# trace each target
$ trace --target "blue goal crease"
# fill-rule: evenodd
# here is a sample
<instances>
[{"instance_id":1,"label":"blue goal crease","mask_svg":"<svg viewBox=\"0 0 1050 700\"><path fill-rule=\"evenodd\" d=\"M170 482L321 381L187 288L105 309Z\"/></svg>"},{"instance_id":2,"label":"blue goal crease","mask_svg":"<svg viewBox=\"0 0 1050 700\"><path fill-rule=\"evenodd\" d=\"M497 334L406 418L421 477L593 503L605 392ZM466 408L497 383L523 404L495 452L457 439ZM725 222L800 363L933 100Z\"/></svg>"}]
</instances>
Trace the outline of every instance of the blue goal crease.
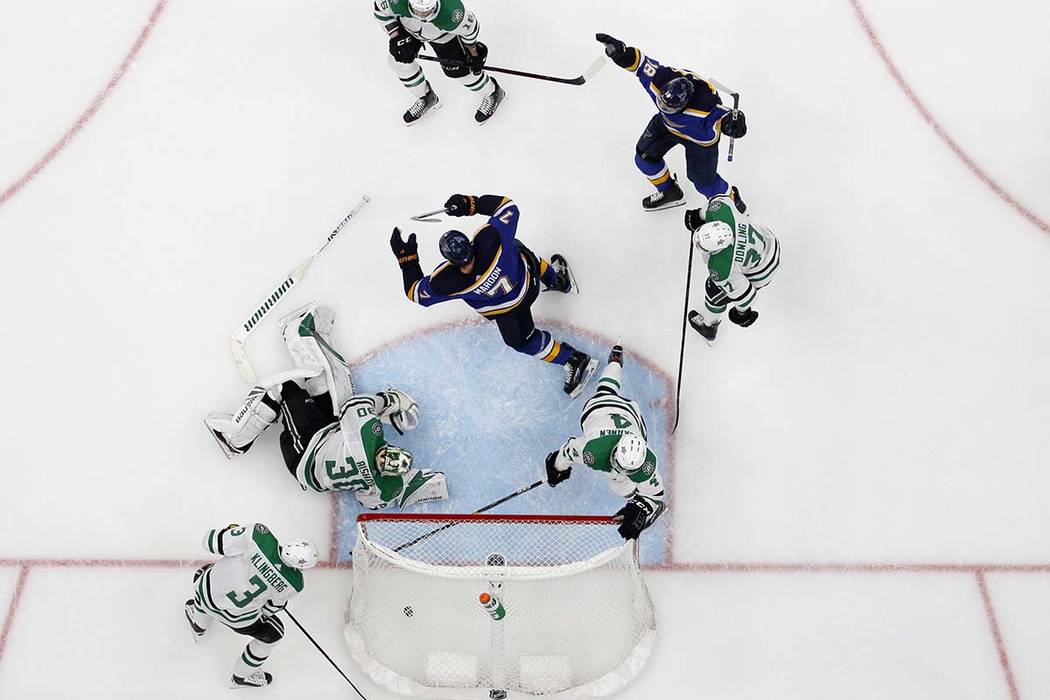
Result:
<instances>
[{"instance_id":1,"label":"blue goal crease","mask_svg":"<svg viewBox=\"0 0 1050 700\"><path fill-rule=\"evenodd\" d=\"M544 477L545 454L558 449L569 436L579 434L579 415L584 402L597 385L593 382L579 399L571 400L562 391L562 368L525 357L504 346L493 324L440 327L386 348L353 367L354 383L362 391L378 391L394 386L409 393L419 404L423 415L419 427L403 436L388 428L386 439L413 452L415 467L444 471L449 486L450 500L413 507L406 512L469 513ZM609 490L605 474L576 466L570 479L554 488L543 485L505 503L490 512L511 514L612 515L626 502ZM623 393L642 407L652 449L658 455L665 484L671 490L668 415L671 404L666 379L654 369L632 360L630 348L626 348ZM364 510L351 493L339 493L336 528L337 558L348 562L356 536L356 516ZM669 517L664 516L641 537L641 560L646 566L669 564ZM558 328L557 336L604 362L608 349L583 333Z\"/></svg>"}]
</instances>

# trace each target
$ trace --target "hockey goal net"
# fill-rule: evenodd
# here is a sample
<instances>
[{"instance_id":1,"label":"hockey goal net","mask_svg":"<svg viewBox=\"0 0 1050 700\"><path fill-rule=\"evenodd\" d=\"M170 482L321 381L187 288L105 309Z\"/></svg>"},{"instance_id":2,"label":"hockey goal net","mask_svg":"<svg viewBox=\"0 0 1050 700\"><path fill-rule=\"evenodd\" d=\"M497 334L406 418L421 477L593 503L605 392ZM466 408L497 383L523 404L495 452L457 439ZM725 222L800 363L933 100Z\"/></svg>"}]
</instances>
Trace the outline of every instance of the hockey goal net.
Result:
<instances>
[{"instance_id":1,"label":"hockey goal net","mask_svg":"<svg viewBox=\"0 0 1050 700\"><path fill-rule=\"evenodd\" d=\"M356 664L378 684L403 695L452 698L500 698L515 692L560 699L608 695L620 689L642 670L655 639L655 619L650 597L641 575L636 543L623 541L612 518L596 516L406 515L365 514L358 517L358 538L353 553L353 589L347 610L345 634Z\"/></svg>"}]
</instances>

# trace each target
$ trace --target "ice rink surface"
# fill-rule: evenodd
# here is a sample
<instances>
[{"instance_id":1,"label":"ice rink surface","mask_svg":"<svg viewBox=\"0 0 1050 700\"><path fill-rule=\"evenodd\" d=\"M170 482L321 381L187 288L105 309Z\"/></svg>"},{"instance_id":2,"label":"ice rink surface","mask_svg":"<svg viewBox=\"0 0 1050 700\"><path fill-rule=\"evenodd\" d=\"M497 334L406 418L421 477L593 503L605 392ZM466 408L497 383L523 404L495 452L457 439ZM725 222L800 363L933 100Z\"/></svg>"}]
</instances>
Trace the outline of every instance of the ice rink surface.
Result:
<instances>
[{"instance_id":1,"label":"ice rink surface","mask_svg":"<svg viewBox=\"0 0 1050 700\"><path fill-rule=\"evenodd\" d=\"M510 195L523 210L519 236L539 253L564 252L574 263L584 294L538 301L537 315L588 339L617 338L648 363L644 386L655 392L677 368L687 240L678 210L644 215L637 203L650 187L633 166L633 146L653 110L633 77L611 65L583 88L501 78L510 98L488 127L474 126L472 97L427 65L445 108L410 130L399 121L410 100L386 65L386 39L366 2L35 1L0 3L0 225L6 264L0 287L4 320L6 483L0 497L0 698L221 698L242 639L218 628L195 647L180 612L205 530L231 522L263 521L281 536L322 542L326 560L290 607L340 664L354 672L340 630L351 574L340 559L349 511L324 495L302 493L283 470L272 434L245 458L227 463L200 425L207 411L234 408L245 392L228 353L228 335L285 273L315 248L365 191L374 199L282 304L281 313L314 298L336 309L336 341L374 383L419 382L427 418L476 416L518 381L528 402L550 396L550 432L571 424L573 410L557 392L557 373L503 349L494 328L457 325L475 318L462 304L422 310L406 302L387 242L391 227L461 191ZM669 549L647 573L660 625L655 657L621 697L750 700L1029 699L1050 697L1050 474L1050 329L1050 142L1047 138L1050 6L1028 0L997 3L873 0L707 3L503 3L474 0L492 64L574 76L601 53L593 33L609 32L670 65L690 68L738 88L750 129L722 173L741 188L754 220L775 230L783 245L783 265L756 305L762 318L748 330L725 324L715 347L688 339L681 426L664 460L674 472ZM292 626L267 666L277 680L260 698L350 698L349 688ZM520 446L532 424L505 410L478 430L492 446L503 430L517 469L528 466ZM288 364L272 318L248 342L261 375ZM594 475L577 474L569 484L601 513L613 506ZM437 263L440 226L415 223L425 270ZM509 483L496 465L471 458L479 482L498 496ZM471 510L490 494L452 479L456 509ZM545 489L515 508L533 513L559 494ZM486 382L459 386L450 379L484 365ZM390 697L356 674L369 699ZM684 182L682 154L669 159Z\"/></svg>"}]
</instances>

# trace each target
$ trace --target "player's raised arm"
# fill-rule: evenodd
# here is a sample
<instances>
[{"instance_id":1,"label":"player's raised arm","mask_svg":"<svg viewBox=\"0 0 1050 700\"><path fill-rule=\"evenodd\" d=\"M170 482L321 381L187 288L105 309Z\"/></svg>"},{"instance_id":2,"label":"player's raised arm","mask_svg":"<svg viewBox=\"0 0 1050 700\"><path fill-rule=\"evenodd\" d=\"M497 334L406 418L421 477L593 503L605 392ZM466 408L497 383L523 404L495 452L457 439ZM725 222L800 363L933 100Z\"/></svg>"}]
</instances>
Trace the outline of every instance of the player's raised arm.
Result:
<instances>
[{"instance_id":1,"label":"player's raised arm","mask_svg":"<svg viewBox=\"0 0 1050 700\"><path fill-rule=\"evenodd\" d=\"M505 244L511 239L515 238L521 212L511 198L500 195L472 195L454 194L446 202L446 211L452 216L461 216L480 215L489 217L488 224L498 231Z\"/></svg>"},{"instance_id":2,"label":"player's raised arm","mask_svg":"<svg viewBox=\"0 0 1050 700\"><path fill-rule=\"evenodd\" d=\"M615 64L631 72L637 72L645 56L638 48L628 46L622 41L604 33L598 33L595 38L605 46L605 52Z\"/></svg>"},{"instance_id":3,"label":"player's raised arm","mask_svg":"<svg viewBox=\"0 0 1050 700\"><path fill-rule=\"evenodd\" d=\"M391 248L402 272L404 291L409 300L424 306L429 306L447 300L451 297L435 293L431 285L430 278L425 276L419 263L418 246L415 233L410 234L407 240L403 238L401 230L395 227L390 240Z\"/></svg>"}]
</instances>

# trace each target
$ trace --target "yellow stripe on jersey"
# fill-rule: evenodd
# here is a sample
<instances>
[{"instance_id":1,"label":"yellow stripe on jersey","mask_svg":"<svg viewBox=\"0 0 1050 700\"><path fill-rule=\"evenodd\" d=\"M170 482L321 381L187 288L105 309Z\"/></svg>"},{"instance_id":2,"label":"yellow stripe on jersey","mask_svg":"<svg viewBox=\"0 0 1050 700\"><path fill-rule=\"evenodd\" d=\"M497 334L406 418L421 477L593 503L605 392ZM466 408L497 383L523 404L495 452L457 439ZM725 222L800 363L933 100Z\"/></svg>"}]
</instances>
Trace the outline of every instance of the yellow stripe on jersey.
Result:
<instances>
[{"instance_id":1,"label":"yellow stripe on jersey","mask_svg":"<svg viewBox=\"0 0 1050 700\"><path fill-rule=\"evenodd\" d=\"M635 58L631 65L626 69L632 73L637 71L641 63L643 58L643 54L636 48L631 47L635 54Z\"/></svg>"},{"instance_id":2,"label":"yellow stripe on jersey","mask_svg":"<svg viewBox=\"0 0 1050 700\"><path fill-rule=\"evenodd\" d=\"M502 245L500 245L497 250L493 260L489 267L475 282L459 292L455 292L449 296L454 296L463 295L471 292L481 285L495 269L500 259L502 252Z\"/></svg>"},{"instance_id":3,"label":"yellow stripe on jersey","mask_svg":"<svg viewBox=\"0 0 1050 700\"><path fill-rule=\"evenodd\" d=\"M670 171L665 168L664 172L660 175L654 178L649 178L650 182L655 186L658 186L668 181L671 177Z\"/></svg>"},{"instance_id":4,"label":"yellow stripe on jersey","mask_svg":"<svg viewBox=\"0 0 1050 700\"><path fill-rule=\"evenodd\" d=\"M406 293L406 295L409 299L411 301L415 302L416 300L415 293L418 287L419 281L417 281L412 283L412 284Z\"/></svg>"}]
</instances>

